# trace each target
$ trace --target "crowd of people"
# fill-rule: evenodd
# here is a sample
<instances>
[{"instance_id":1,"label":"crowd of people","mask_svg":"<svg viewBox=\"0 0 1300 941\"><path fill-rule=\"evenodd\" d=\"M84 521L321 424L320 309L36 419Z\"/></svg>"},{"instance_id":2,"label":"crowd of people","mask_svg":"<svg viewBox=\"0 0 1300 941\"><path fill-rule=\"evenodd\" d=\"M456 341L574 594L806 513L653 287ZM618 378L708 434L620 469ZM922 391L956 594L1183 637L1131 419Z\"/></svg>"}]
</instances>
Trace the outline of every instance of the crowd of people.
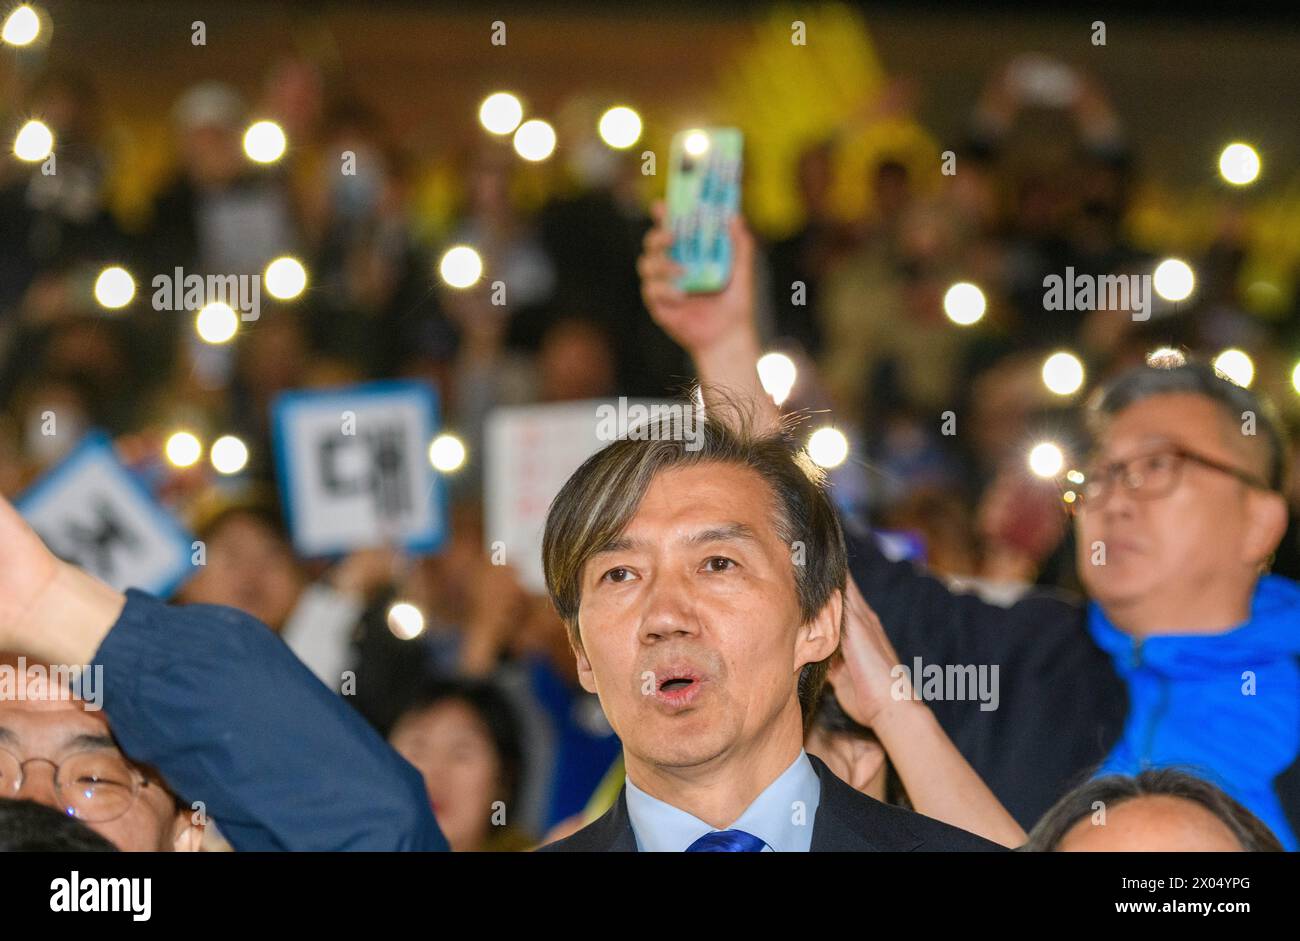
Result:
<instances>
[{"instance_id":1,"label":"crowd of people","mask_svg":"<svg viewBox=\"0 0 1300 941\"><path fill-rule=\"evenodd\" d=\"M1295 317L1265 322L1251 313L1239 275L1245 250L1227 197L1221 233L1201 259L1195 296L1142 322L1116 310L1046 310L1046 276L1149 273L1159 247L1132 244L1126 224L1140 168L1135 147L1099 82L1082 77L1066 101L1042 102L1011 66L989 76L951 174L886 157L869 167L869 213L846 220L831 197L838 139L810 141L791 177L805 213L797 232L764 236L735 221L733 279L721 294L686 296L674 289L669 236L636 156L614 152L564 169L541 205L525 208L508 144L489 142L461 155L453 221L431 242L412 196L416 163L373 108L294 60L268 75L255 110L231 87L206 81L183 92L171 114L177 170L134 229L109 210L107 136L92 78L72 69L33 83L26 109L44 115L59 139L57 175L12 163L0 170L0 495L11 501L98 427L206 545L206 560L165 605L136 591L121 596L56 560L6 504L0 507L0 649L40 662L103 665L105 708L0 701L0 847L149 849L694 849L713 832L749 835L770 849L1300 849L1300 542L1286 418L1197 359L1233 344L1276 373ZM451 482L450 541L432 556L373 547L332 562L297 557L277 497L269 406L281 392L393 377L428 381L471 458ZM544 557L549 595L538 595L484 549L484 422L498 405L679 395L698 380L712 437L702 456L622 441L586 463L552 505ZM253 274L286 252L304 259L311 286L298 300L267 304L228 346L201 343L187 313L156 309L146 286L158 272ZM754 364L768 350L786 351L800 368L786 411L827 411L853 444L853 460L826 475L794 457L802 442L762 386ZM179 424L248 441L251 461L237 478L159 467L164 434ZM1045 431L1075 447L1086 478L1068 515L1056 486L1027 472L1026 445ZM1042 358L1059 348L1077 352L1099 392L1086 407L1042 388ZM295 144L288 160L266 168L245 159L240 138L251 113L275 115ZM439 283L436 258L451 243L475 246L490 277L468 291ZM108 262L138 272L136 301L110 316L87 287ZM944 316L944 290L958 279L980 284L990 315L968 330ZM414 640L391 632L385 613L397 597L419 606L428 628ZM969 677L968 696L927 693L924 665ZM681 568L698 549L711 582L637 575ZM69 788L68 764L90 758L97 787ZM807 569L775 564L796 540L809 549ZM806 823L782 825L790 797L810 804ZM713 526L687 549L672 534L696 523ZM702 695L698 719L681 719L685 695ZM657 684L648 696L629 680L649 670ZM1148 364L1156 346L1185 351Z\"/></svg>"}]
</instances>

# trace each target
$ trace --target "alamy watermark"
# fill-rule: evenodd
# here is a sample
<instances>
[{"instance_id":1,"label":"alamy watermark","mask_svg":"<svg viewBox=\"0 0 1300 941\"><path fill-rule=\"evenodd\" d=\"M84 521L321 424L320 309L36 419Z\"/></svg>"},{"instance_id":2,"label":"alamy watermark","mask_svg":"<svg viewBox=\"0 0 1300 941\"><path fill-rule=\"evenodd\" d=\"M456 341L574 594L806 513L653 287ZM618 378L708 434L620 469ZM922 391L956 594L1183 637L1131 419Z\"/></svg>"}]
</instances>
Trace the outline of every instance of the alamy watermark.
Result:
<instances>
[{"instance_id":1,"label":"alamy watermark","mask_svg":"<svg viewBox=\"0 0 1300 941\"><path fill-rule=\"evenodd\" d=\"M260 318L261 274L210 274L205 276L192 272L187 275L179 265L172 273L160 273L153 278L151 283L154 290L152 301L153 309L161 311L197 311L210 303L224 303L240 315L241 320L251 322Z\"/></svg>"},{"instance_id":2,"label":"alamy watermark","mask_svg":"<svg viewBox=\"0 0 1300 941\"><path fill-rule=\"evenodd\" d=\"M617 404L605 403L597 407L597 439L603 441L614 441L624 439L637 441L654 440L683 440L687 451L698 451L703 445L702 415L696 403L629 403L628 398L620 395Z\"/></svg>"},{"instance_id":3,"label":"alamy watermark","mask_svg":"<svg viewBox=\"0 0 1300 941\"><path fill-rule=\"evenodd\" d=\"M979 701L981 711L995 711L1000 702L998 665L950 664L923 664L922 657L914 657L912 667L900 663L892 667L890 673L894 679L890 695L897 701L909 700L930 701Z\"/></svg>"},{"instance_id":4,"label":"alamy watermark","mask_svg":"<svg viewBox=\"0 0 1300 941\"><path fill-rule=\"evenodd\" d=\"M1152 276L1148 274L1112 274L1104 275L1076 274L1074 267L1066 267L1064 276L1052 273L1043 279L1044 294L1043 305L1045 310L1068 311L1118 310L1130 312L1134 321L1146 321L1151 317L1153 291Z\"/></svg>"},{"instance_id":5,"label":"alamy watermark","mask_svg":"<svg viewBox=\"0 0 1300 941\"><path fill-rule=\"evenodd\" d=\"M98 711L102 709L103 689L103 666L29 664L24 656L19 656L14 663L0 663L0 701L48 701L57 702L78 700L84 703L86 711Z\"/></svg>"},{"instance_id":6,"label":"alamy watermark","mask_svg":"<svg viewBox=\"0 0 1300 941\"><path fill-rule=\"evenodd\" d=\"M50 911L55 912L117 912L130 913L134 922L150 921L151 915L152 877L82 876L78 870L73 870L67 878L55 878L51 883Z\"/></svg>"}]
</instances>

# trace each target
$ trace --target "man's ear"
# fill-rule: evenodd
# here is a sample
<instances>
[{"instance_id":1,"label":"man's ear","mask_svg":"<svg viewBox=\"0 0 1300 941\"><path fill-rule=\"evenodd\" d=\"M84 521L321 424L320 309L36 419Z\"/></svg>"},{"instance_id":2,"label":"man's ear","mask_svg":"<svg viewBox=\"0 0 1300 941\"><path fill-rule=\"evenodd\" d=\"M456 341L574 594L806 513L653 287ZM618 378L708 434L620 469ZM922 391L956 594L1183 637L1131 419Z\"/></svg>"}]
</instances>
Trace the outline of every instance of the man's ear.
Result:
<instances>
[{"instance_id":1,"label":"man's ear","mask_svg":"<svg viewBox=\"0 0 1300 941\"><path fill-rule=\"evenodd\" d=\"M1247 515L1248 522L1243 549L1243 562L1253 567L1265 565L1277 549L1286 532L1289 514L1285 497L1278 493L1252 489L1248 492Z\"/></svg>"},{"instance_id":2,"label":"man's ear","mask_svg":"<svg viewBox=\"0 0 1300 941\"><path fill-rule=\"evenodd\" d=\"M189 810L185 808L179 808L173 821L172 834L172 850L178 852L197 852L201 851L205 827L199 812Z\"/></svg>"},{"instance_id":3,"label":"man's ear","mask_svg":"<svg viewBox=\"0 0 1300 941\"><path fill-rule=\"evenodd\" d=\"M592 668L581 642L580 628L574 631L578 638L576 642L571 641L571 646L575 656L579 683L585 691L593 694L597 692Z\"/></svg>"},{"instance_id":4,"label":"man's ear","mask_svg":"<svg viewBox=\"0 0 1300 941\"><path fill-rule=\"evenodd\" d=\"M830 657L839 649L843 614L843 590L835 590L814 618L800 628L796 648L796 671L809 663L817 663Z\"/></svg>"}]
</instances>

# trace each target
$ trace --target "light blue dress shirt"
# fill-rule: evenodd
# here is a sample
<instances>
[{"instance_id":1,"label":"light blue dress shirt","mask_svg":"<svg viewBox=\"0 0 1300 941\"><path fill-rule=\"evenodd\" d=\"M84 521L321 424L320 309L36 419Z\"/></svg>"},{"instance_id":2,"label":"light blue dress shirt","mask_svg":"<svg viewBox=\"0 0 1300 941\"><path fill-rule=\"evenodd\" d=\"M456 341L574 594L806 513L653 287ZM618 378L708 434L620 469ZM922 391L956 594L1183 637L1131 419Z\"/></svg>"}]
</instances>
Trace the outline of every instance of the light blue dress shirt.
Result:
<instances>
[{"instance_id":1,"label":"light blue dress shirt","mask_svg":"<svg viewBox=\"0 0 1300 941\"><path fill-rule=\"evenodd\" d=\"M820 799L820 781L805 752L801 750L794 762L754 800L735 822L725 829L746 831L764 841L763 852L808 852L811 846L813 826ZM625 779L625 799L638 850L642 852L683 852L699 838L718 829L693 816L646 793Z\"/></svg>"}]
</instances>

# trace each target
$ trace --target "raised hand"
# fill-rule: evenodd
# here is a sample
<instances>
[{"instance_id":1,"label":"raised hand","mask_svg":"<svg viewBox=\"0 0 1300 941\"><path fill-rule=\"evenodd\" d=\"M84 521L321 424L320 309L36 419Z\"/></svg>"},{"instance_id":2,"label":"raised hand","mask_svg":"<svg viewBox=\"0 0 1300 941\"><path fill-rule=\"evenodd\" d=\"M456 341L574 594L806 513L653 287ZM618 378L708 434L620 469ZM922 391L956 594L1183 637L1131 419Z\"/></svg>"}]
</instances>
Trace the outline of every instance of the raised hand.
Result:
<instances>
[{"instance_id":1,"label":"raised hand","mask_svg":"<svg viewBox=\"0 0 1300 941\"><path fill-rule=\"evenodd\" d=\"M888 639L879 619L850 577L845 594L845 628L842 639L841 655L832 665L829 678L838 700L848 715L862 725L871 726L888 710L903 702L911 702L910 698L897 698L892 694L900 680L894 676L894 668L898 663L898 656Z\"/></svg>"},{"instance_id":2,"label":"raised hand","mask_svg":"<svg viewBox=\"0 0 1300 941\"><path fill-rule=\"evenodd\" d=\"M850 718L875 730L916 811L1014 848L1025 843L1025 833L954 745L927 706L915 698L906 675L895 676L898 657L879 620L850 577L845 598L846 624L842 639L842 656L834 662L829 676L837 698Z\"/></svg>"},{"instance_id":3,"label":"raised hand","mask_svg":"<svg viewBox=\"0 0 1300 941\"><path fill-rule=\"evenodd\" d=\"M61 563L47 548L27 523L7 501L0 497L0 650L15 650L16 630L30 612L35 601L54 579Z\"/></svg>"},{"instance_id":4,"label":"raised hand","mask_svg":"<svg viewBox=\"0 0 1300 941\"><path fill-rule=\"evenodd\" d=\"M369 600L385 588L397 581L401 568L401 553L389 546L355 551L335 566L327 576L331 584L340 591Z\"/></svg>"},{"instance_id":5,"label":"raised hand","mask_svg":"<svg viewBox=\"0 0 1300 941\"><path fill-rule=\"evenodd\" d=\"M471 610L465 626L459 669L466 675L481 676L490 674L496 667L499 656L519 630L526 615L525 607L527 596L513 567L493 565L484 558L478 565L471 588Z\"/></svg>"},{"instance_id":6,"label":"raised hand","mask_svg":"<svg viewBox=\"0 0 1300 941\"><path fill-rule=\"evenodd\" d=\"M668 256L674 239L666 223L666 207L659 201L651 208L655 223L643 240L643 252L638 261L638 272L641 278L643 299L654 320L693 357L708 352L719 344L754 335L754 241L740 217L733 219L729 229L734 251L732 277L723 291L709 294L684 293L675 284L683 270Z\"/></svg>"},{"instance_id":7,"label":"raised hand","mask_svg":"<svg viewBox=\"0 0 1300 941\"><path fill-rule=\"evenodd\" d=\"M40 657L49 662L75 665L88 664L125 604L125 597L105 584L55 557L15 509L0 497L0 650Z\"/></svg>"},{"instance_id":8,"label":"raised hand","mask_svg":"<svg viewBox=\"0 0 1300 941\"><path fill-rule=\"evenodd\" d=\"M774 421L778 413L772 401L763 390L755 367L762 352L755 323L754 294L754 240L739 216L731 221L730 232L734 248L732 277L723 291L709 294L686 294L675 285L682 269L668 257L673 237L666 224L666 209L661 201L652 208L655 224L646 235L638 267L642 285L642 297L655 322L691 355L707 399L711 389L752 407L756 418L763 422Z\"/></svg>"}]
</instances>

